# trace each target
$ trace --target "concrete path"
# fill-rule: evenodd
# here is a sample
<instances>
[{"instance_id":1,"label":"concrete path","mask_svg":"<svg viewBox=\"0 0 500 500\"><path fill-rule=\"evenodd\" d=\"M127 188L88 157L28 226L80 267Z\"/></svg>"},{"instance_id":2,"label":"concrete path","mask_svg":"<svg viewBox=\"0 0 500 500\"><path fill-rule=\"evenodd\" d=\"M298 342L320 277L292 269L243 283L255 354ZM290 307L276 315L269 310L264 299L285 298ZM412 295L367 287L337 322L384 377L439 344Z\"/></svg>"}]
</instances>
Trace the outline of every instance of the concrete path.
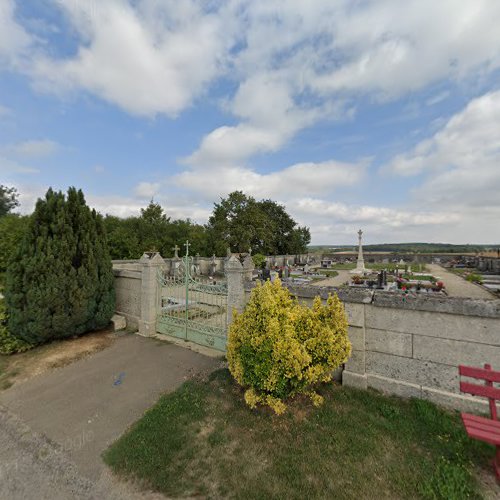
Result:
<instances>
[{"instance_id":1,"label":"concrete path","mask_svg":"<svg viewBox=\"0 0 500 500\"><path fill-rule=\"evenodd\" d=\"M448 295L454 297L464 297L482 299L492 299L496 298L493 294L485 290L479 286L469 282L459 276L452 273L441 266L436 264L426 264L426 266L434 276L441 278L445 285Z\"/></svg>"},{"instance_id":2,"label":"concrete path","mask_svg":"<svg viewBox=\"0 0 500 500\"><path fill-rule=\"evenodd\" d=\"M352 276L348 270L338 270L338 275L334 277L328 278L310 283L314 286L332 286L337 287L342 285L346 282L349 282Z\"/></svg>"},{"instance_id":3,"label":"concrete path","mask_svg":"<svg viewBox=\"0 0 500 500\"><path fill-rule=\"evenodd\" d=\"M219 359L209 357L163 341L131 335L126 335L116 340L112 346L87 358L40 376L0 393L0 404L5 407L4 412L14 417L0 419L0 434L4 436L0 442L0 463L8 463L8 457L19 455L14 461L13 470L8 470L10 477L16 470L20 471L19 481L29 483L38 482L44 477L43 468L48 463L39 461L39 451L32 446L27 446L32 456L27 456L14 435L24 436L32 432L34 436L41 435L47 438L69 462L74 462L80 482L89 481L111 491L109 472L100 458L102 452L147 410L156 402L162 393L172 391L193 375L215 369L220 363ZM46 498L59 498L55 495L58 483L66 483L66 479L54 473L50 483L40 485L41 491L50 491L53 484L54 494ZM6 423L18 417L22 425L28 426L24 431ZM43 498L43 496L32 497L28 495L9 495L8 498ZM89 496L74 496L74 498L95 498L89 492ZM120 492L117 498L127 498ZM0 488L0 498L5 498ZM2 456L10 449L7 457Z\"/></svg>"}]
</instances>

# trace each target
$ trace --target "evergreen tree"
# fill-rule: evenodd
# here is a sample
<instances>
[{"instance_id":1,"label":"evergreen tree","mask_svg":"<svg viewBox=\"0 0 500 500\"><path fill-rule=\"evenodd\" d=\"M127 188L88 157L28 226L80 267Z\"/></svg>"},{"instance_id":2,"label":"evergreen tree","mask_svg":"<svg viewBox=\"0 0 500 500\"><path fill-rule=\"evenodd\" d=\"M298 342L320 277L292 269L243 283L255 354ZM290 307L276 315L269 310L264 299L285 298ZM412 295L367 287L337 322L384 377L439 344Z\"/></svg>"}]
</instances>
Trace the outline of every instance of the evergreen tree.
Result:
<instances>
[{"instance_id":1,"label":"evergreen tree","mask_svg":"<svg viewBox=\"0 0 500 500\"><path fill-rule=\"evenodd\" d=\"M82 192L70 187L67 197L50 189L44 199L39 199L15 258L11 263L7 271L5 295L9 314L9 328L11 333L31 343L40 343L53 339L76 335L104 326L109 322L114 310L114 288L112 270L102 218L87 206Z\"/></svg>"}]
</instances>

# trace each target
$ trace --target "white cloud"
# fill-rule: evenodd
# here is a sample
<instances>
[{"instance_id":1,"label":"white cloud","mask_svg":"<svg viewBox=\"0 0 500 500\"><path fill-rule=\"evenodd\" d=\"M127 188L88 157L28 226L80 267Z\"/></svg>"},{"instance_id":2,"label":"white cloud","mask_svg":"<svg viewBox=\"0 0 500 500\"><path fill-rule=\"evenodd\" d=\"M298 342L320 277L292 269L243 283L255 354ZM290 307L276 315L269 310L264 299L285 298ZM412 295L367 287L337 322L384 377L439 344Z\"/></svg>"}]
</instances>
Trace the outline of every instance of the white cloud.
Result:
<instances>
[{"instance_id":1,"label":"white cloud","mask_svg":"<svg viewBox=\"0 0 500 500\"><path fill-rule=\"evenodd\" d=\"M158 193L162 184L159 183L141 182L135 187L134 191L135 195L139 198L143 198L150 199L154 198Z\"/></svg>"},{"instance_id":2,"label":"white cloud","mask_svg":"<svg viewBox=\"0 0 500 500\"><path fill-rule=\"evenodd\" d=\"M204 8L202 3L190 0L184 2L147 0L136 2L133 7L129 2L114 0L104 0L95 4L89 14L88 2L76 2L72 0L59 0L70 22L80 35L82 42L75 56L59 59L44 56L36 58L32 71L39 87L49 91L58 90L85 89L117 105L133 114L151 116L160 113L175 116L206 90L206 86L217 76L232 43L231 24L225 17L223 8Z\"/></svg>"},{"instance_id":3,"label":"white cloud","mask_svg":"<svg viewBox=\"0 0 500 500\"><path fill-rule=\"evenodd\" d=\"M8 145L1 148L5 154L11 155L16 157L31 158L36 158L49 156L57 152L61 147L57 142L46 139L41 140L30 140L15 144Z\"/></svg>"},{"instance_id":4,"label":"white cloud","mask_svg":"<svg viewBox=\"0 0 500 500\"><path fill-rule=\"evenodd\" d=\"M124 196L94 195L86 193L85 197L88 205L103 214L108 214L122 217L139 216L141 208L145 207L148 204L131 196ZM194 221L201 223L205 223L211 213L211 209L193 202L190 198L176 197L168 202L160 198L158 200L167 215L173 219L185 219L189 218ZM20 183L16 183L15 185L19 192L20 208L21 212L27 214L32 212L38 198L43 198L49 186L47 185ZM67 188L62 188L64 193ZM60 190L60 186L54 188Z\"/></svg>"},{"instance_id":5,"label":"white cloud","mask_svg":"<svg viewBox=\"0 0 500 500\"><path fill-rule=\"evenodd\" d=\"M0 117L4 117L9 116L12 114L12 110L9 108L0 104Z\"/></svg>"},{"instance_id":6,"label":"white cloud","mask_svg":"<svg viewBox=\"0 0 500 500\"><path fill-rule=\"evenodd\" d=\"M500 177L500 91L491 92L472 100L462 111L456 114L433 136L417 144L412 151L395 157L388 168L393 172L402 175L425 174L427 180L416 191L417 199L431 203L464 208L474 206L486 207L491 206L499 207Z\"/></svg>"},{"instance_id":7,"label":"white cloud","mask_svg":"<svg viewBox=\"0 0 500 500\"><path fill-rule=\"evenodd\" d=\"M30 36L23 27L18 24L15 19L15 4L14 0L1 0L0 5L0 62L9 66L13 66L17 62L17 58L26 52L32 41Z\"/></svg>"},{"instance_id":8,"label":"white cloud","mask_svg":"<svg viewBox=\"0 0 500 500\"><path fill-rule=\"evenodd\" d=\"M306 217L311 216L315 218L325 218L333 220L338 223L365 224L383 226L386 228L400 228L398 227L437 225L458 220L458 216L452 213L428 211L429 212L420 212L376 206L350 205L322 200L313 198L305 198L294 201L293 209L294 213L300 214Z\"/></svg>"},{"instance_id":9,"label":"white cloud","mask_svg":"<svg viewBox=\"0 0 500 500\"><path fill-rule=\"evenodd\" d=\"M2 175L21 174L34 174L39 172L39 170L35 168L21 164L8 158L4 157L0 155L0 172Z\"/></svg>"},{"instance_id":10,"label":"white cloud","mask_svg":"<svg viewBox=\"0 0 500 500\"><path fill-rule=\"evenodd\" d=\"M444 90L446 91L439 92L438 94L434 95L426 100L426 104L429 106L433 106L445 100L450 96L450 91L448 90Z\"/></svg>"},{"instance_id":11,"label":"white cloud","mask_svg":"<svg viewBox=\"0 0 500 500\"><path fill-rule=\"evenodd\" d=\"M201 171L197 169L183 172L174 177L174 182L180 187L203 194L205 198L214 199L235 190L242 190L246 193L261 198L275 198L286 199L311 193L326 194L342 187L353 186L364 179L366 163L351 164L338 162L332 160L319 163L299 163L272 173L259 173L252 169L241 167L215 167L207 168Z\"/></svg>"},{"instance_id":12,"label":"white cloud","mask_svg":"<svg viewBox=\"0 0 500 500\"><path fill-rule=\"evenodd\" d=\"M394 0L355 3L318 0L308 2L292 1L283 9L279 0L248 2L240 11L241 49L233 52L229 58L239 89L225 103L225 108L241 121L236 125L218 127L203 138L198 149L186 159L192 165L238 165L257 153L277 151L299 131L319 120L345 118L354 112L348 101L364 93L379 99L394 99L445 79L459 79L490 72L500 66L500 32L497 28L497 20L500 16L500 4L493 0L455 2L451 0L435 3L430 0L402 2ZM435 97L431 104L447 97L442 94Z\"/></svg>"}]
</instances>

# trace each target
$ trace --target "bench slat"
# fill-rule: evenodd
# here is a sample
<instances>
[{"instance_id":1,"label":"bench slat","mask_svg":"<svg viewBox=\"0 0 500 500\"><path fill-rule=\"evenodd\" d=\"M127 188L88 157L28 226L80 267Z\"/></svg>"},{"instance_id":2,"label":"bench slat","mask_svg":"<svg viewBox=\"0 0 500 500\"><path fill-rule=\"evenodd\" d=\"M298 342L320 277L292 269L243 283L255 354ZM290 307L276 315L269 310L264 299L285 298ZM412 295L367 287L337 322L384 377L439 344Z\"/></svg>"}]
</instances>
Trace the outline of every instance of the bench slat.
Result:
<instances>
[{"instance_id":1,"label":"bench slat","mask_svg":"<svg viewBox=\"0 0 500 500\"><path fill-rule=\"evenodd\" d=\"M498 371L490 370L482 368L474 367L459 365L459 374L463 376L467 376L468 377L481 379L493 382L500 382L500 372Z\"/></svg>"},{"instance_id":2,"label":"bench slat","mask_svg":"<svg viewBox=\"0 0 500 500\"><path fill-rule=\"evenodd\" d=\"M485 431L489 432L500 439L500 422L492 420L487 418L474 416L469 414L462 414L462 419L464 424L467 429L476 429Z\"/></svg>"},{"instance_id":3,"label":"bench slat","mask_svg":"<svg viewBox=\"0 0 500 500\"><path fill-rule=\"evenodd\" d=\"M460 388L461 392L468 393L474 395L481 396L492 399L500 400L500 389L494 387L483 385L479 385L467 382L460 382Z\"/></svg>"},{"instance_id":4,"label":"bench slat","mask_svg":"<svg viewBox=\"0 0 500 500\"><path fill-rule=\"evenodd\" d=\"M500 436L494 434L488 431L485 431L481 429L466 427L467 434L471 437L491 444L495 446L500 446Z\"/></svg>"}]
</instances>

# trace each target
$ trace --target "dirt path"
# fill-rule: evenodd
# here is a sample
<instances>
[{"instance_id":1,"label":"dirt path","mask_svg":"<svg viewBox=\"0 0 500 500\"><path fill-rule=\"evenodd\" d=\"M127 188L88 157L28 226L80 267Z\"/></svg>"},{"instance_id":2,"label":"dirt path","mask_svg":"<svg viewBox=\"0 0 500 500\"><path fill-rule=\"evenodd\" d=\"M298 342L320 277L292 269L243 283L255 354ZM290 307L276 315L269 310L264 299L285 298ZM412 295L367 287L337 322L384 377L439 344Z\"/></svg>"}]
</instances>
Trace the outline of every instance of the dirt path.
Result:
<instances>
[{"instance_id":1,"label":"dirt path","mask_svg":"<svg viewBox=\"0 0 500 500\"><path fill-rule=\"evenodd\" d=\"M482 299L495 299L494 295L475 284L468 282L462 278L448 271L440 265L434 264L426 264L426 266L434 276L441 278L445 285L448 295L454 297L464 297Z\"/></svg>"},{"instance_id":2,"label":"dirt path","mask_svg":"<svg viewBox=\"0 0 500 500\"><path fill-rule=\"evenodd\" d=\"M101 453L147 410L154 404L162 393L173 391L194 374L214 369L221 361L166 342L134 335L126 335L115 340L110 347L71 364L43 374L16 385L0 393L0 403L33 432L44 436L64 453L68 460L74 463L80 480L89 480L106 488L115 489L109 486L109 473L101 459ZM55 494L59 481L65 484L66 479L60 475L63 469L52 469L51 475L45 476L43 471L46 464L39 458L46 453L30 445L27 455L11 430L7 432L8 425L0 418L0 435L6 436L0 444L0 464L13 462L9 470L11 487L27 481L28 493L37 489L36 483L41 481L40 490L50 492L52 483ZM22 494L4 497L0 489L0 498L45 498ZM95 498L92 496L74 496L74 498ZM21 430L17 433L21 436L27 432ZM9 456L3 456L10 449ZM55 495L46 498L59 498Z\"/></svg>"},{"instance_id":3,"label":"dirt path","mask_svg":"<svg viewBox=\"0 0 500 500\"><path fill-rule=\"evenodd\" d=\"M117 336L110 329L87 334L80 337L56 341L26 352L8 356L0 356L0 390L6 389L14 385L25 381L56 368L64 366L111 346Z\"/></svg>"}]
</instances>

